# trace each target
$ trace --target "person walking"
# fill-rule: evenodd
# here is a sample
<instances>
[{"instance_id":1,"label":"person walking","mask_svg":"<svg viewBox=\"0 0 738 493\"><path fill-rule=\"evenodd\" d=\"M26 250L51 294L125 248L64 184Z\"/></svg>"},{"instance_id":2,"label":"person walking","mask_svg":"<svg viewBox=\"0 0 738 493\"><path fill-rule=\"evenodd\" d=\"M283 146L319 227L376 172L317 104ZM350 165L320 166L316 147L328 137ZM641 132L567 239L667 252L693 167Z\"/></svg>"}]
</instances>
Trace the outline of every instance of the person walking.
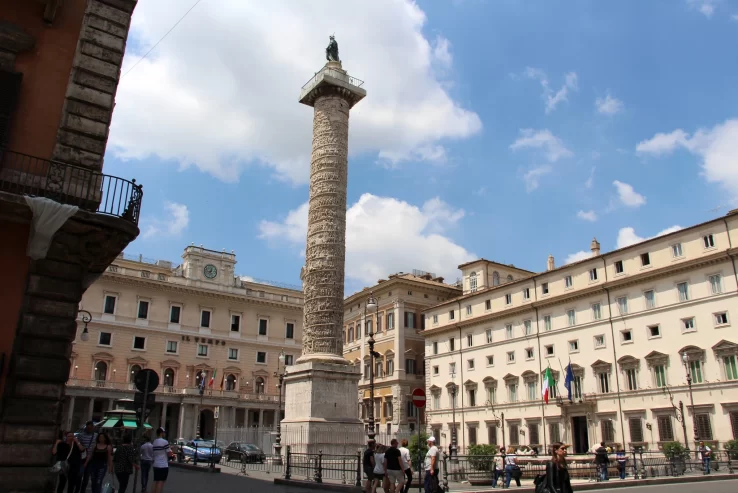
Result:
<instances>
[{"instance_id":1,"label":"person walking","mask_svg":"<svg viewBox=\"0 0 738 493\"><path fill-rule=\"evenodd\" d=\"M112 446L109 438L106 434L102 433L98 435L96 443L91 452L88 451L85 467L85 474L89 474L89 478L91 482L92 493L101 493L103 481L107 472L113 473L112 455L113 456Z\"/></svg>"},{"instance_id":2,"label":"person walking","mask_svg":"<svg viewBox=\"0 0 738 493\"><path fill-rule=\"evenodd\" d=\"M609 461L608 452L604 442L600 442L600 447L598 447L595 452L595 463L599 469L600 477L599 475L601 481L608 481L608 469Z\"/></svg>"},{"instance_id":3,"label":"person walking","mask_svg":"<svg viewBox=\"0 0 738 493\"><path fill-rule=\"evenodd\" d=\"M399 449L403 460L407 468L404 471L406 480L404 490L400 493L409 493L410 488L413 477L412 462L411 456L410 452L408 448L408 439L403 439L401 443L401 447Z\"/></svg>"},{"instance_id":4,"label":"person walking","mask_svg":"<svg viewBox=\"0 0 738 493\"><path fill-rule=\"evenodd\" d=\"M426 454L424 466L425 474L424 487L425 493L434 493L438 489L439 457L439 452L438 448L435 444L435 437L431 436L427 439L428 450Z\"/></svg>"},{"instance_id":5,"label":"person walking","mask_svg":"<svg viewBox=\"0 0 738 493\"><path fill-rule=\"evenodd\" d=\"M509 488L512 479L515 479L516 484L519 488L521 486L520 479L520 469L517 463L517 457L515 449L511 446L507 448L507 452L505 458L505 488Z\"/></svg>"},{"instance_id":6,"label":"person walking","mask_svg":"<svg viewBox=\"0 0 738 493\"><path fill-rule=\"evenodd\" d=\"M165 429L161 427L157 429L157 437L152 444L153 452L153 477L154 481L152 493L162 493L164 485L168 476L168 458L170 450L169 442L164 437Z\"/></svg>"},{"instance_id":7,"label":"person walking","mask_svg":"<svg viewBox=\"0 0 738 493\"><path fill-rule=\"evenodd\" d=\"M81 482L78 481L76 493L85 493L86 491L90 476L90 471L86 468L87 461L87 457L92 451L97 441L98 435L95 431L94 426L94 422L90 420L86 424L84 430L79 435L78 439L84 448L82 455L82 461L80 471Z\"/></svg>"},{"instance_id":8,"label":"person walking","mask_svg":"<svg viewBox=\"0 0 738 493\"><path fill-rule=\"evenodd\" d=\"M386 447L380 444L375 447L374 461L375 466L373 471L374 479L371 493L376 493L377 488L380 486L386 491L385 482L385 476L384 459Z\"/></svg>"},{"instance_id":9,"label":"person walking","mask_svg":"<svg viewBox=\"0 0 738 493\"><path fill-rule=\"evenodd\" d=\"M367 448L364 452L362 462L364 474L366 475L367 479L365 486L365 493L371 493L374 480L374 470L375 464L374 459L374 455L376 447L376 443L374 439L370 439L367 443Z\"/></svg>"},{"instance_id":10,"label":"person walking","mask_svg":"<svg viewBox=\"0 0 738 493\"><path fill-rule=\"evenodd\" d=\"M398 443L397 439L391 439L390 446L385 453L384 460L384 467L389 484L389 493L401 493L404 488L405 470L407 466L404 461L401 453L398 447Z\"/></svg>"},{"instance_id":11,"label":"person walking","mask_svg":"<svg viewBox=\"0 0 738 493\"><path fill-rule=\"evenodd\" d=\"M551 460L546 463L546 472L541 491L547 493L573 493L566 460L568 445L560 442L556 442L551 445ZM539 491L539 485L536 483L536 491Z\"/></svg>"},{"instance_id":12,"label":"person walking","mask_svg":"<svg viewBox=\"0 0 738 493\"><path fill-rule=\"evenodd\" d=\"M65 434L63 432L52 448L52 453L57 461L62 461L64 462L58 478L57 493L62 493L66 485L68 493L74 493L78 486L82 464L82 452L85 450L81 443L75 438L74 433L70 432Z\"/></svg>"},{"instance_id":13,"label":"person walking","mask_svg":"<svg viewBox=\"0 0 738 493\"><path fill-rule=\"evenodd\" d=\"M710 446L705 446L704 441L700 441L699 444L698 450L700 453L703 465L703 474L710 474L711 450Z\"/></svg>"},{"instance_id":14,"label":"person walking","mask_svg":"<svg viewBox=\"0 0 738 493\"><path fill-rule=\"evenodd\" d=\"M505 472L504 471L504 461L502 456L499 451L493 458L493 476L492 487L496 489L500 477L504 477Z\"/></svg>"},{"instance_id":15,"label":"person walking","mask_svg":"<svg viewBox=\"0 0 738 493\"><path fill-rule=\"evenodd\" d=\"M153 447L148 432L146 432L143 437L144 442L140 448L140 461L141 483L141 493L146 493L149 479L150 472L153 462Z\"/></svg>"},{"instance_id":16,"label":"person walking","mask_svg":"<svg viewBox=\"0 0 738 493\"><path fill-rule=\"evenodd\" d=\"M620 479L624 480L626 476L627 462L627 458L624 450L620 449L617 453L616 457L617 461L617 465Z\"/></svg>"},{"instance_id":17,"label":"person walking","mask_svg":"<svg viewBox=\"0 0 738 493\"><path fill-rule=\"evenodd\" d=\"M132 438L130 434L126 434L123 438L122 445L118 447L115 451L113 458L114 471L119 483L118 493L125 493L129 480L134 468L138 469L136 454L135 450L132 445Z\"/></svg>"}]
</instances>

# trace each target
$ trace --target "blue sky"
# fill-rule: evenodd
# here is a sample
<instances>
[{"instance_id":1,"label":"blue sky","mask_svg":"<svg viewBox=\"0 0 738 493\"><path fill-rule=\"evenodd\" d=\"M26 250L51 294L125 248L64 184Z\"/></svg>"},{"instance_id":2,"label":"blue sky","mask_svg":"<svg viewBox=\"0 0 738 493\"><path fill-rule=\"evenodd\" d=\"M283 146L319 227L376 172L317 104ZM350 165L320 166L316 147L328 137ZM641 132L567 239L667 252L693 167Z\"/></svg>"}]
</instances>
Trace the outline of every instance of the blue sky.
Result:
<instances>
[{"instance_id":1,"label":"blue sky","mask_svg":"<svg viewBox=\"0 0 738 493\"><path fill-rule=\"evenodd\" d=\"M297 102L300 86L323 65L327 36L335 31L345 69L365 81L368 97L352 110L348 213L347 294L393 272L421 269L456 278L457 264L479 256L533 270L543 270L549 252L559 264L586 252L594 235L607 251L677 226L685 227L714 217L738 206L738 58L738 2L674 0L617 2L506 0L323 2L323 15L297 1L247 7L234 0L203 0L147 58L126 73L188 8L173 0L140 3L135 13L105 164L106 173L136 179L145 186L141 235L126 252L176 261L189 243L237 252L237 272L254 277L298 284L304 239L312 112Z\"/></svg>"}]
</instances>

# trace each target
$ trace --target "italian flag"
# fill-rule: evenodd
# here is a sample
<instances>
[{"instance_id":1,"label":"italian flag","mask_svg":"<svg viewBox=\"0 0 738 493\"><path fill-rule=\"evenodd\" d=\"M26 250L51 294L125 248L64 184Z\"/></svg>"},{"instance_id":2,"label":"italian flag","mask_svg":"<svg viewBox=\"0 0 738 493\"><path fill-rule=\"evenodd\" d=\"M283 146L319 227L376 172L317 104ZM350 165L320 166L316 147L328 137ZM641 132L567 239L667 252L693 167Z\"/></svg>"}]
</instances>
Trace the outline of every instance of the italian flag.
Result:
<instances>
[{"instance_id":1,"label":"italian flag","mask_svg":"<svg viewBox=\"0 0 738 493\"><path fill-rule=\"evenodd\" d=\"M543 377L542 390L542 395L544 400L547 405L549 401L549 397L551 393L551 389L555 384L552 373L550 367L545 370Z\"/></svg>"},{"instance_id":2,"label":"italian flag","mask_svg":"<svg viewBox=\"0 0 738 493\"><path fill-rule=\"evenodd\" d=\"M217 371L217 369L215 369L212 374L209 383L209 387L213 387L214 383L214 381Z\"/></svg>"}]
</instances>

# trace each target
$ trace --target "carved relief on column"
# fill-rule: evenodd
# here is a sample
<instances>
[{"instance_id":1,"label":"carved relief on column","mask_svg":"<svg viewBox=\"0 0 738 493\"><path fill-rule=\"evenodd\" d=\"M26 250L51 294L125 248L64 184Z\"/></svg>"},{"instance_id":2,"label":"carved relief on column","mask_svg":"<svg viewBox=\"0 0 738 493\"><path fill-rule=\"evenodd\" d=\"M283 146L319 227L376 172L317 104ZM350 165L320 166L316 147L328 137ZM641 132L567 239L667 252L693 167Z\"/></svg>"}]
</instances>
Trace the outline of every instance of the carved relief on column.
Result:
<instances>
[{"instance_id":1,"label":"carved relief on column","mask_svg":"<svg viewBox=\"0 0 738 493\"><path fill-rule=\"evenodd\" d=\"M401 386L395 385L392 389L393 423L394 425L399 426L403 418L403 413L404 411L402 395L403 397L403 390Z\"/></svg>"}]
</instances>

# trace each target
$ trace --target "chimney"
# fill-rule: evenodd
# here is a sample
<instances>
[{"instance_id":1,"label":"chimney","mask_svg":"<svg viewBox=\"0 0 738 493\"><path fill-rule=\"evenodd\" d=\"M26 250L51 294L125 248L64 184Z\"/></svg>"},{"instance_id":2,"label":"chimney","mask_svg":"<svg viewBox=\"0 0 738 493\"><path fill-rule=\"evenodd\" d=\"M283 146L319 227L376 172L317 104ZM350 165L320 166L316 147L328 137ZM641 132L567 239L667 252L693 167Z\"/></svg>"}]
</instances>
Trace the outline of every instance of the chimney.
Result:
<instances>
[{"instance_id":1,"label":"chimney","mask_svg":"<svg viewBox=\"0 0 738 493\"><path fill-rule=\"evenodd\" d=\"M550 271L555 269L555 263L553 255L550 254L548 257L547 264L547 270Z\"/></svg>"},{"instance_id":2,"label":"chimney","mask_svg":"<svg viewBox=\"0 0 738 493\"><path fill-rule=\"evenodd\" d=\"M593 239L590 246L592 252L592 256L599 256L600 254L600 243L595 239L597 238L593 238Z\"/></svg>"}]
</instances>

